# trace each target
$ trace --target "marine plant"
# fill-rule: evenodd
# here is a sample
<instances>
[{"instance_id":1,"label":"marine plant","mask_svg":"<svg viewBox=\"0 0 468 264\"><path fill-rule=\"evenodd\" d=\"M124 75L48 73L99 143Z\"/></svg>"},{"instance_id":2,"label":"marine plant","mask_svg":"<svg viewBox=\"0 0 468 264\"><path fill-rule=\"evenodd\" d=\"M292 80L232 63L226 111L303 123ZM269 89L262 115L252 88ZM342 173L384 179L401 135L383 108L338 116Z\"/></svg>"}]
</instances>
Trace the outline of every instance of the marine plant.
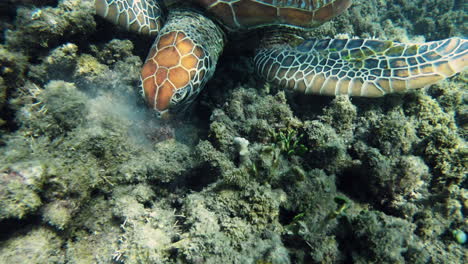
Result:
<instances>
[{"instance_id":1,"label":"marine plant","mask_svg":"<svg viewBox=\"0 0 468 264\"><path fill-rule=\"evenodd\" d=\"M301 142L303 135L296 130L290 127L278 130L277 132L275 131L272 132L272 136L274 143L274 145L278 147L281 151L283 153L290 157L294 155L301 155L307 152L308 148L303 144Z\"/></svg>"}]
</instances>

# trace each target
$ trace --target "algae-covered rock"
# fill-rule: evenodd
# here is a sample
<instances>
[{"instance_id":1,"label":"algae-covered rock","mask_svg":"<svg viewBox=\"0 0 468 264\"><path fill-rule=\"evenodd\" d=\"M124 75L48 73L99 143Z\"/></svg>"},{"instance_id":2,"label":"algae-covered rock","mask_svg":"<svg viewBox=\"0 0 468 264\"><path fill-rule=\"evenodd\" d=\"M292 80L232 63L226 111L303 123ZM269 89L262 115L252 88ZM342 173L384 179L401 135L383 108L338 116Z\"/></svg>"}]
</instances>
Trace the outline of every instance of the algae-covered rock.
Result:
<instances>
[{"instance_id":1,"label":"algae-covered rock","mask_svg":"<svg viewBox=\"0 0 468 264\"><path fill-rule=\"evenodd\" d=\"M24 75L26 71L27 66L27 57L23 55L23 54L19 52L15 52L9 49L3 45L0 45L0 66L1 64L0 71L1 77L5 80L5 84L9 87L16 87L24 82Z\"/></svg>"},{"instance_id":2,"label":"algae-covered rock","mask_svg":"<svg viewBox=\"0 0 468 264\"><path fill-rule=\"evenodd\" d=\"M24 7L18 8L16 19L16 29L6 31L6 42L8 47L14 50L20 49L24 52L28 54L37 52L37 49L47 49L55 46L61 44L64 39L71 39L86 36L95 30L96 25L93 16L93 1L77 0L66 0L60 2L57 7L31 8Z\"/></svg>"},{"instance_id":3,"label":"algae-covered rock","mask_svg":"<svg viewBox=\"0 0 468 264\"><path fill-rule=\"evenodd\" d=\"M123 61L129 57L133 56L132 52L134 48L133 43L129 40L114 39L107 43L101 49L96 46L91 47L93 51L96 55L100 62L106 65L113 65L119 62Z\"/></svg>"},{"instance_id":4,"label":"algae-covered rock","mask_svg":"<svg viewBox=\"0 0 468 264\"><path fill-rule=\"evenodd\" d=\"M467 143L461 138L460 133L455 121L454 112L448 111L447 113L440 104L433 98L427 95L418 95L414 99L416 103L411 104L407 109L408 113L412 114L417 120L416 132L419 137L424 137L418 149L425 160L433 169L437 185L448 183L459 183L465 176L466 165L462 160L466 152L464 147Z\"/></svg>"},{"instance_id":5,"label":"algae-covered rock","mask_svg":"<svg viewBox=\"0 0 468 264\"><path fill-rule=\"evenodd\" d=\"M357 142L356 150L360 152L360 159L363 161L361 170L363 178L359 178L360 181L370 183L362 185L359 189L362 194L367 194L378 198L379 203L395 210L399 210L403 216L409 217L419 210L414 203L420 203L428 194L428 189L430 181L430 174L427 166L420 157L412 156L400 156L397 158L390 158L382 154L377 150L373 148L366 149Z\"/></svg>"},{"instance_id":6,"label":"algae-covered rock","mask_svg":"<svg viewBox=\"0 0 468 264\"><path fill-rule=\"evenodd\" d=\"M37 88L31 88L34 95L35 102L22 108L19 120L24 126L29 128L29 133L36 137L41 135L45 135L51 139L69 132L83 122L87 113L86 98L84 94L77 90L74 84L61 81L50 81L44 89Z\"/></svg>"},{"instance_id":7,"label":"algae-covered rock","mask_svg":"<svg viewBox=\"0 0 468 264\"><path fill-rule=\"evenodd\" d=\"M4 80L7 87L15 88L20 84L24 83L24 75L26 71L27 66L27 57L20 52L15 52L8 48L3 45L0 45L0 75Z\"/></svg>"},{"instance_id":8,"label":"algae-covered rock","mask_svg":"<svg viewBox=\"0 0 468 264\"><path fill-rule=\"evenodd\" d=\"M24 79L27 69L27 57L19 52L14 52L8 49L3 45L0 44L0 127L4 125L7 121L11 121L13 118L13 112L11 108L15 108L9 102L13 97L18 95L18 87L24 84L25 80Z\"/></svg>"},{"instance_id":9,"label":"algae-covered rock","mask_svg":"<svg viewBox=\"0 0 468 264\"><path fill-rule=\"evenodd\" d=\"M135 179L141 180L146 178L148 180L164 183L172 182L183 179L183 176L189 173L194 164L190 147L174 140L167 140L154 145L156 152L150 153L144 153L148 155L143 156L139 159L134 159L127 164L122 165L119 170L127 177L131 176ZM146 172L138 171L145 167Z\"/></svg>"},{"instance_id":10,"label":"algae-covered rock","mask_svg":"<svg viewBox=\"0 0 468 264\"><path fill-rule=\"evenodd\" d=\"M43 60L41 64L32 65L30 71L28 75L33 81L40 83L45 83L51 80L57 80L72 81L71 77L76 69L78 54L78 45L71 43L66 43L52 50L48 55L48 56L42 59Z\"/></svg>"},{"instance_id":11,"label":"algae-covered rock","mask_svg":"<svg viewBox=\"0 0 468 264\"><path fill-rule=\"evenodd\" d=\"M128 43L124 41L112 40L102 47L92 46L90 54L80 52L76 42L72 42L66 43L54 49L46 56L41 58L40 63L31 65L28 77L37 84L45 84L52 80L61 80L74 83L80 90L94 95L99 94L103 91L110 91L114 97L123 98L127 105L129 100L140 101L140 105L144 102L136 92L139 80L139 73L142 63L140 58L130 53L133 46L127 47L125 46L116 51L115 57L109 58L109 49L115 45L119 46L119 43Z\"/></svg>"},{"instance_id":12,"label":"algae-covered rock","mask_svg":"<svg viewBox=\"0 0 468 264\"><path fill-rule=\"evenodd\" d=\"M298 156L306 150L301 141L302 136L301 131L302 123L295 117L286 102L285 94L281 91L275 95L260 96L255 90L241 88L233 91L228 99L228 103L224 105L222 109L215 109L212 115L209 135L212 143L204 142L199 144L200 157L210 168L220 172L215 175L221 175L225 183L244 186L254 179L274 184L279 182L291 169L287 159L294 156ZM252 143L249 148L249 159L253 162L241 162L234 139L241 136Z\"/></svg>"},{"instance_id":13,"label":"algae-covered rock","mask_svg":"<svg viewBox=\"0 0 468 264\"><path fill-rule=\"evenodd\" d=\"M416 128L413 122L399 109L397 110L388 112L383 116L373 114L369 113L366 117L370 123L369 132L371 136L369 139L371 145L377 147L383 154L393 156L401 155L407 154L414 150L415 145L421 141L417 136Z\"/></svg>"},{"instance_id":14,"label":"algae-covered rock","mask_svg":"<svg viewBox=\"0 0 468 264\"><path fill-rule=\"evenodd\" d=\"M144 202L150 202L136 199L135 193L143 194L143 196L154 195L152 191L140 185L139 191L132 188L117 188L113 193L113 215L122 221L120 226L121 230L118 235L119 242L112 255L112 259L117 262L134 263L167 263L169 258L174 241L178 240L179 236L179 231L174 211L166 209L164 203L156 203L152 202L150 206L144 206Z\"/></svg>"},{"instance_id":15,"label":"algae-covered rock","mask_svg":"<svg viewBox=\"0 0 468 264\"><path fill-rule=\"evenodd\" d=\"M291 181L284 189L286 193L286 200L283 204L282 223L285 230L284 241L295 245L291 255L300 262L314 261L314 263L320 263L325 262L338 263L344 260L345 257L339 249L339 243L335 237L343 227L339 220L349 212L351 205L348 199L343 195L338 193L334 176L325 174L322 170L315 169L305 173L304 177L295 181ZM304 248L309 248L305 252Z\"/></svg>"},{"instance_id":16,"label":"algae-covered rock","mask_svg":"<svg viewBox=\"0 0 468 264\"><path fill-rule=\"evenodd\" d=\"M254 262L279 263L291 263L283 244L276 234L279 227L278 219L279 205L283 202L284 195L281 191L273 190L267 187L255 185L239 192L234 190L226 189L215 192L203 192L199 194L193 194L184 201L183 211L186 218L185 222L189 227L189 233L183 235L183 239L176 244L179 252L178 257L181 261L215 263L222 261L227 261L235 263L250 263Z\"/></svg>"},{"instance_id":17,"label":"algae-covered rock","mask_svg":"<svg viewBox=\"0 0 468 264\"><path fill-rule=\"evenodd\" d=\"M45 205L42 213L43 221L60 230L65 229L69 224L72 218L73 208L73 204L67 201L55 201Z\"/></svg>"},{"instance_id":18,"label":"algae-covered rock","mask_svg":"<svg viewBox=\"0 0 468 264\"><path fill-rule=\"evenodd\" d=\"M441 1L433 0L420 0L416 1L404 1L388 2L382 10L388 20L390 19L407 28L411 35L425 35L427 40L436 40L455 35L466 35L467 31L463 24L466 19L466 13L463 8L461 2L454 0Z\"/></svg>"},{"instance_id":19,"label":"algae-covered rock","mask_svg":"<svg viewBox=\"0 0 468 264\"><path fill-rule=\"evenodd\" d=\"M0 262L5 263L36 263L40 264L57 263L64 263L64 256L62 246L64 241L56 234L50 230L44 227L37 227L30 230L26 229L17 232L15 237L5 241L0 241Z\"/></svg>"},{"instance_id":20,"label":"algae-covered rock","mask_svg":"<svg viewBox=\"0 0 468 264\"><path fill-rule=\"evenodd\" d=\"M4 83L4 79L0 77L0 111L1 113L4 113L6 105L7 99L7 88ZM0 127L4 125L6 121L3 119L6 119L6 116L3 114L1 115L0 116Z\"/></svg>"},{"instance_id":21,"label":"algae-covered rock","mask_svg":"<svg viewBox=\"0 0 468 264\"><path fill-rule=\"evenodd\" d=\"M429 254L418 241L411 236L414 229L414 225L401 219L385 215L378 212L368 211L360 214L352 220L353 240L355 243L348 245L353 248L353 253L352 258L355 263L403 263L415 261L418 263L426 263L429 259Z\"/></svg>"},{"instance_id":22,"label":"algae-covered rock","mask_svg":"<svg viewBox=\"0 0 468 264\"><path fill-rule=\"evenodd\" d=\"M322 36L333 36L339 33L346 33L357 36L366 37L376 37L406 42L411 37L418 35L424 35L427 40L437 40L457 35L461 36L466 35L466 28L463 23L466 19L466 15L462 7L462 3L456 0L439 1L437 0L421 0L411 1L401 0L391 1L369 0L355 0L349 10L335 19L316 30Z\"/></svg>"},{"instance_id":23,"label":"algae-covered rock","mask_svg":"<svg viewBox=\"0 0 468 264\"><path fill-rule=\"evenodd\" d=\"M28 76L38 83L43 83L49 80L63 80L69 82L75 82L79 88L84 88L90 87L91 83L95 83L103 78L102 76L109 73L109 69L107 65L101 64L98 59L89 54L78 54L78 48L76 44L70 43L66 43L53 50L47 57L43 58L42 63L31 66L31 70Z\"/></svg>"},{"instance_id":24,"label":"algae-covered rock","mask_svg":"<svg viewBox=\"0 0 468 264\"><path fill-rule=\"evenodd\" d=\"M329 125L315 120L305 122L304 127L308 149L310 150L310 157L308 164L313 167L324 168L330 171L336 171L346 166L349 166L350 158L346 150L347 148L347 139L339 136L335 130Z\"/></svg>"},{"instance_id":25,"label":"algae-covered rock","mask_svg":"<svg viewBox=\"0 0 468 264\"><path fill-rule=\"evenodd\" d=\"M121 230L120 223L116 221L112 213L111 209L112 204L107 198L101 195L95 197L83 206L79 212L73 216L72 226L68 226L76 238L67 240L66 255L66 262L83 264L92 263L110 263L115 252L118 246L118 241Z\"/></svg>"},{"instance_id":26,"label":"algae-covered rock","mask_svg":"<svg viewBox=\"0 0 468 264\"><path fill-rule=\"evenodd\" d=\"M323 115L320 116L320 120L323 121L333 127L337 132L339 134L348 139L353 136L354 129L357 127L355 123L357 115L357 107L353 104L348 96L340 95L342 96L338 96L330 102L330 105L323 110Z\"/></svg>"},{"instance_id":27,"label":"algae-covered rock","mask_svg":"<svg viewBox=\"0 0 468 264\"><path fill-rule=\"evenodd\" d=\"M44 180L44 165L37 161L21 162L5 167L6 165L3 160L3 165L0 169L0 179L2 188L0 188L0 221L6 218L23 218L27 215L37 210L42 204L39 194Z\"/></svg>"},{"instance_id":28,"label":"algae-covered rock","mask_svg":"<svg viewBox=\"0 0 468 264\"><path fill-rule=\"evenodd\" d=\"M78 58L76 68L74 74L74 78L82 78L86 80L87 82L91 82L103 74L103 72L107 70L107 66L102 64L100 64L98 60L92 56L87 54L83 54Z\"/></svg>"},{"instance_id":29,"label":"algae-covered rock","mask_svg":"<svg viewBox=\"0 0 468 264\"><path fill-rule=\"evenodd\" d=\"M242 185L247 183L245 178L245 174L234 165L233 161L221 153L219 150L215 149L211 143L207 141L201 141L197 146L196 152L201 166L208 169L208 171L211 171L214 176L209 177L212 178L221 176L225 181L229 183L233 183ZM205 175L206 177L210 175Z\"/></svg>"},{"instance_id":30,"label":"algae-covered rock","mask_svg":"<svg viewBox=\"0 0 468 264\"><path fill-rule=\"evenodd\" d=\"M294 118L291 110L286 103L286 99L284 93L280 92L274 96L270 95L263 97L253 90L240 88L233 91L228 103L223 108L223 112L214 112L212 118L210 135L215 142L221 149L225 149L229 148L234 151L233 139L236 135L247 136L254 136L256 140L264 140L270 137L275 128L286 128L299 122ZM265 121L269 124L269 128L264 127Z\"/></svg>"}]
</instances>

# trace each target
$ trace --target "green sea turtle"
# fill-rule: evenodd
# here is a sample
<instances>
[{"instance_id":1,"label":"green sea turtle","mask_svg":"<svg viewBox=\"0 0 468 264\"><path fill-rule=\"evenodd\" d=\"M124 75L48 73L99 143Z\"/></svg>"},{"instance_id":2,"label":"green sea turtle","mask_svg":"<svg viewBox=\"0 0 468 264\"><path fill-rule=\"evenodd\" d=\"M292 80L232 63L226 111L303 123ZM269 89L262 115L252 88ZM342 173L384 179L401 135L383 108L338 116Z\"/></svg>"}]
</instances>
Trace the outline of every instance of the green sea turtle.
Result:
<instances>
[{"instance_id":1,"label":"green sea turtle","mask_svg":"<svg viewBox=\"0 0 468 264\"><path fill-rule=\"evenodd\" d=\"M275 27L293 27L305 30L318 25L345 11L351 4L351 0L164 0L95 0L96 13L107 19L130 30L157 37L141 70L141 86L148 105L164 116L170 111L177 112L186 107L193 101L213 74L219 56L222 51L226 41L225 35L234 32L241 32L266 26ZM370 39L337 39L307 40L294 47L287 45L274 45L257 49L254 61L257 72L268 81L301 92L328 95L347 94L353 96L377 97L389 93L424 87L462 71L467 67L468 49L468 41L460 38L452 38L420 44L408 44Z\"/></svg>"}]
</instances>

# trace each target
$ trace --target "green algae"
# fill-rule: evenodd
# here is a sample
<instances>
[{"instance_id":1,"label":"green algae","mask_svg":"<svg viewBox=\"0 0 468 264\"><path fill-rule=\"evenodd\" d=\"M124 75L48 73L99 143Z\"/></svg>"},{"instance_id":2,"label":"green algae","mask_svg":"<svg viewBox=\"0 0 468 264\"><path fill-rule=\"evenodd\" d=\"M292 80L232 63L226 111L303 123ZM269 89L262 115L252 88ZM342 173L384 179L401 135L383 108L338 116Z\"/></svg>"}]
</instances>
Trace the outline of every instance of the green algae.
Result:
<instances>
[{"instance_id":1,"label":"green algae","mask_svg":"<svg viewBox=\"0 0 468 264\"><path fill-rule=\"evenodd\" d=\"M283 130L285 131L280 131L272 135L273 139L277 144L279 149L287 155L289 156L296 155L301 155L308 151L305 145L300 143L303 135L298 133L295 129L291 128L287 128Z\"/></svg>"},{"instance_id":2,"label":"green algae","mask_svg":"<svg viewBox=\"0 0 468 264\"><path fill-rule=\"evenodd\" d=\"M17 236L9 240L0 243L0 258L3 262L16 263L21 263L27 260L36 263L63 263L64 258L61 246L63 245L63 240L56 234L52 231L44 227L36 227L29 230L18 231Z\"/></svg>"},{"instance_id":3,"label":"green algae","mask_svg":"<svg viewBox=\"0 0 468 264\"><path fill-rule=\"evenodd\" d=\"M16 91L16 87L23 85L27 67L27 57L19 52L13 52L3 45L0 45L0 128L9 126L8 125L9 122L10 124L13 118L11 113L14 106L9 102L13 97L17 96L18 91Z\"/></svg>"},{"instance_id":4,"label":"green algae","mask_svg":"<svg viewBox=\"0 0 468 264\"><path fill-rule=\"evenodd\" d=\"M0 111L2 111L3 112L5 108L7 100L7 87L5 86L3 78L0 78ZM2 127L5 123L6 121L2 119L0 119L0 127ZM2 118L4 118L3 116Z\"/></svg>"},{"instance_id":5,"label":"green algae","mask_svg":"<svg viewBox=\"0 0 468 264\"><path fill-rule=\"evenodd\" d=\"M25 128L27 127L29 131L35 138L43 135L52 139L64 134L72 130L84 122L84 117L87 113L86 100L84 94L77 90L74 84L61 81L50 81L43 90L36 86L31 87L35 102L22 108L21 114L18 118Z\"/></svg>"},{"instance_id":6,"label":"green algae","mask_svg":"<svg viewBox=\"0 0 468 264\"><path fill-rule=\"evenodd\" d=\"M16 163L9 166L4 163L0 169L1 180L3 188L0 191L1 202L0 219L16 218L20 219L37 210L42 204L41 199L39 195L43 186L44 180L44 165L37 161L26 161Z\"/></svg>"},{"instance_id":7,"label":"green algae","mask_svg":"<svg viewBox=\"0 0 468 264\"><path fill-rule=\"evenodd\" d=\"M6 33L6 45L13 50L19 49L28 54L34 54L39 49L49 49L55 46L64 38L70 39L79 37L83 38L95 29L96 25L92 15L93 1L69 0L61 1L57 7L45 7L41 9L36 9L24 7L18 8L16 19L16 30L8 30Z\"/></svg>"}]
</instances>

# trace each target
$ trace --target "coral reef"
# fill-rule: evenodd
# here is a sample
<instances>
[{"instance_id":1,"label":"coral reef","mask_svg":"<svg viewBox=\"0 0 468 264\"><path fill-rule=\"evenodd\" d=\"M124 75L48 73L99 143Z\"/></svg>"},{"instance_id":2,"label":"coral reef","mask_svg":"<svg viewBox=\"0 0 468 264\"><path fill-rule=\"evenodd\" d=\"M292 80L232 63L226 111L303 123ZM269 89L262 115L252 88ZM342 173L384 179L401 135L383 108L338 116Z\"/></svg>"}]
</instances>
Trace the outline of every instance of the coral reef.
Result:
<instances>
[{"instance_id":1,"label":"coral reef","mask_svg":"<svg viewBox=\"0 0 468 264\"><path fill-rule=\"evenodd\" d=\"M0 242L0 259L6 263L23 263L27 260L33 263L64 263L64 255L61 247L64 241L56 234L51 230L44 227L39 227L37 228L30 228L18 231L16 235L11 239L6 241Z\"/></svg>"},{"instance_id":2,"label":"coral reef","mask_svg":"<svg viewBox=\"0 0 468 264\"><path fill-rule=\"evenodd\" d=\"M3 129L5 125L6 127L8 122L12 121L13 117L10 109L13 108L9 103L9 99L17 95L16 87L21 86L24 82L25 74L27 66L27 57L21 53L17 52L13 52L3 45L0 44L0 129Z\"/></svg>"},{"instance_id":3,"label":"coral reef","mask_svg":"<svg viewBox=\"0 0 468 264\"><path fill-rule=\"evenodd\" d=\"M56 45L65 39L83 38L95 29L96 24L93 18L93 1L70 0L60 1L57 7L46 7L42 8L24 7L19 7L17 11L15 26L15 30L8 30L6 33L6 45L11 49L16 50L21 49L21 51L27 54L37 53L38 49L48 50Z\"/></svg>"},{"instance_id":4,"label":"coral reef","mask_svg":"<svg viewBox=\"0 0 468 264\"><path fill-rule=\"evenodd\" d=\"M429 254L417 237L411 235L414 230L414 226L407 222L401 219L389 216L376 212L367 211L360 214L353 219L351 225L353 240L357 243L353 245L353 263L426 263L429 259Z\"/></svg>"},{"instance_id":5,"label":"coral reef","mask_svg":"<svg viewBox=\"0 0 468 264\"><path fill-rule=\"evenodd\" d=\"M331 37L339 33L345 33L356 36L365 37L375 37L395 40L405 42L412 40L417 40L426 39L427 41L443 39L452 36L466 36L468 32L463 22L466 21L467 15L461 2L456 0L450 0L446 1L438 0L418 0L414 1L402 0L387 1L377 0L372 0L368 1L353 1L353 5L347 13L328 23L323 27L318 28L314 34L324 34Z\"/></svg>"},{"instance_id":6,"label":"coral reef","mask_svg":"<svg viewBox=\"0 0 468 264\"><path fill-rule=\"evenodd\" d=\"M0 215L0 219L17 218L22 219L28 214L38 209L43 204L39 195L43 182L44 169L40 163L31 161L27 162L17 163L8 167L2 168L0 172L1 178L2 189L0 189L1 204Z\"/></svg>"},{"instance_id":7,"label":"coral reef","mask_svg":"<svg viewBox=\"0 0 468 264\"><path fill-rule=\"evenodd\" d=\"M2 111L2 114L5 108L7 95L7 88L4 83L4 80L2 79L0 79L0 111ZM5 120L1 119L0 120L0 127L4 125L5 124ZM3 115L2 118L4 118Z\"/></svg>"},{"instance_id":8,"label":"coral reef","mask_svg":"<svg viewBox=\"0 0 468 264\"><path fill-rule=\"evenodd\" d=\"M93 16L92 0L34 1L22 0L9 7L15 19L0 19L6 30L0 49L0 229L0 263L396 263L465 263L468 204L466 185L466 118L466 72L426 89L374 99L339 97L299 96L264 83L252 74L251 50L240 54L236 47L226 48L216 73L192 110L191 121L168 122L157 120L145 107L138 88L140 66L150 42L141 44L148 39L113 32L116 28ZM312 37L329 37L342 33L354 36L386 38L407 41L424 38L428 40L466 34L463 22L467 15L460 10L460 1L419 0L415 1L357 0L349 11L307 34ZM117 35L109 38L109 30Z\"/></svg>"}]
</instances>

